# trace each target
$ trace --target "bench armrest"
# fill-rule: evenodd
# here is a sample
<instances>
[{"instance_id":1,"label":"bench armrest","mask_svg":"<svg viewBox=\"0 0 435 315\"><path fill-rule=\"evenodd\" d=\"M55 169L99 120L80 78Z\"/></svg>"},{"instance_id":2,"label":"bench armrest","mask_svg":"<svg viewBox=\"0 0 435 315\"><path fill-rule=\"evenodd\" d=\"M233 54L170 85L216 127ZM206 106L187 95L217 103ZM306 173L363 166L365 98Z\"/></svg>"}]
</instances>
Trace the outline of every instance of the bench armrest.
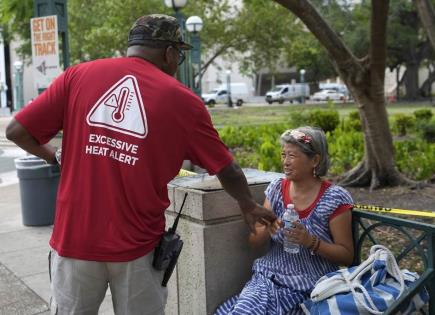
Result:
<instances>
[{"instance_id":1,"label":"bench armrest","mask_svg":"<svg viewBox=\"0 0 435 315\"><path fill-rule=\"evenodd\" d=\"M435 275L435 270L431 268L428 268L418 280L409 288L405 290L398 300L397 300L389 307L385 313L386 315L391 314L397 314L400 308L409 303L412 298L423 289L424 284L429 284L432 279Z\"/></svg>"}]
</instances>

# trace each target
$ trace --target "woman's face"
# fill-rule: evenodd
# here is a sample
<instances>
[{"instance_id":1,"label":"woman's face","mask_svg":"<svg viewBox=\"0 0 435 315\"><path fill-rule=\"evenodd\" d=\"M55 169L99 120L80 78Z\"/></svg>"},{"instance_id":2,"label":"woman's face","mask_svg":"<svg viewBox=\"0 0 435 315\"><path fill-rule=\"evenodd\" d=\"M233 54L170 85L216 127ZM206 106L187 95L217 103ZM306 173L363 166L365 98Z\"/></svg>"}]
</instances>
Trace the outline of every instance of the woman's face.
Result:
<instances>
[{"instance_id":1,"label":"woman's face","mask_svg":"<svg viewBox=\"0 0 435 315\"><path fill-rule=\"evenodd\" d=\"M313 168L317 165L318 161L318 154L315 158L310 158L300 150L300 148L296 145L287 143L282 146L281 158L283 165L283 170L288 180L297 181L303 180L309 177L313 177Z\"/></svg>"}]
</instances>

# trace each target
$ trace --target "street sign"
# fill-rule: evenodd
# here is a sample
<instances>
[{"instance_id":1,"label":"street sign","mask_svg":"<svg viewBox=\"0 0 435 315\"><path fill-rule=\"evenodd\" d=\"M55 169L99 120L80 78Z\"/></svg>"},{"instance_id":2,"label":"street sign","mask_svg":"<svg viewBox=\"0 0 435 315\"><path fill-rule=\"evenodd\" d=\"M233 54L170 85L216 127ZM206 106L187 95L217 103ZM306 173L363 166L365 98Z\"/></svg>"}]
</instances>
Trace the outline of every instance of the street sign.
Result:
<instances>
[{"instance_id":1,"label":"street sign","mask_svg":"<svg viewBox=\"0 0 435 315\"><path fill-rule=\"evenodd\" d=\"M59 51L57 16L53 15L52 16L48 16L33 18L31 20L32 57L34 80L36 89L38 90L47 88L50 84L61 72L59 61Z\"/></svg>"}]
</instances>

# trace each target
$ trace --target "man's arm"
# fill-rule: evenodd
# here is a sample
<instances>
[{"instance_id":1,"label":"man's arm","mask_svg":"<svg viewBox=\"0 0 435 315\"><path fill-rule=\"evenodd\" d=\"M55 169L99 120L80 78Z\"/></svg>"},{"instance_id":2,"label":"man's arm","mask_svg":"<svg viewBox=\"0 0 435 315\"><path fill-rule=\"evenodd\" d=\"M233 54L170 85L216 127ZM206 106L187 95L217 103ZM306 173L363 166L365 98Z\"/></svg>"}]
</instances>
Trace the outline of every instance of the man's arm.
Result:
<instances>
[{"instance_id":1,"label":"man's arm","mask_svg":"<svg viewBox=\"0 0 435 315\"><path fill-rule=\"evenodd\" d=\"M246 178L241 168L240 168L234 161L217 173L217 176L225 191L236 199L243 214L246 222L250 226L251 231L255 233L255 223L264 220L271 222L275 221L276 217L273 213L255 202L250 191Z\"/></svg>"},{"instance_id":2,"label":"man's arm","mask_svg":"<svg viewBox=\"0 0 435 315\"><path fill-rule=\"evenodd\" d=\"M17 121L17 120L13 119L8 125L6 131L6 138L13 142L24 150L43 159L47 161L47 163L54 164L56 163L55 154L56 148L48 144L40 145L30 133Z\"/></svg>"}]
</instances>

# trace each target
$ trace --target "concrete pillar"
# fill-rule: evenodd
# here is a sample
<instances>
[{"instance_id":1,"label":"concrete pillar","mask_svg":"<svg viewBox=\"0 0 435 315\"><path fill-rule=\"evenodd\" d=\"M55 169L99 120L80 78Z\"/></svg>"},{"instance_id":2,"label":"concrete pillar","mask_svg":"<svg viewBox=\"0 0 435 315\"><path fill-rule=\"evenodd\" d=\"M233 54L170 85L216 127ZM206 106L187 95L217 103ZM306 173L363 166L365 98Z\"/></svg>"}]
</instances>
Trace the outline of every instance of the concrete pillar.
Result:
<instances>
[{"instance_id":1,"label":"concrete pillar","mask_svg":"<svg viewBox=\"0 0 435 315\"><path fill-rule=\"evenodd\" d=\"M229 297L239 292L251 275L252 261L264 253L265 249L251 249L248 243L248 229L241 216L237 203L226 193L222 189L216 177L202 174L190 177L181 177L172 181L168 188L171 201L171 206L166 210L167 228L171 226L183 199L186 191L188 195L177 230L184 242L184 246L175 271L168 285L169 294L166 315L197 315L212 314L216 307ZM278 177L282 177L282 174L246 169L245 173L252 192L257 202L262 203L264 199L264 191L271 180Z\"/></svg>"}]
</instances>

